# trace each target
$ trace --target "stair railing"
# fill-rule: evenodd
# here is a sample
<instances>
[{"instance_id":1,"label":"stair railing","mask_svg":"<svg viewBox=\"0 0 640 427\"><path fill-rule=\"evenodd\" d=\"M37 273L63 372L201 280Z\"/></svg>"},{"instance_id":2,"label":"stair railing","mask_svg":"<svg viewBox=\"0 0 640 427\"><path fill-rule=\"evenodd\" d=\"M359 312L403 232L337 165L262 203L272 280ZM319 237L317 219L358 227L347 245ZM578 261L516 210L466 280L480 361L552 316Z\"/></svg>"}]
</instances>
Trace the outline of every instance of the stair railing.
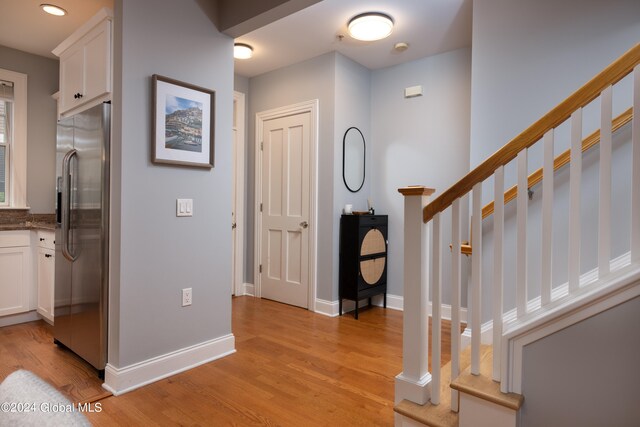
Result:
<instances>
[{"instance_id":1,"label":"stair railing","mask_svg":"<svg viewBox=\"0 0 640 427\"><path fill-rule=\"evenodd\" d=\"M583 141L582 134L582 109L600 96L601 106L601 128L596 136L600 143L598 246L598 278L604 278L610 273L611 257L611 166L613 129L632 121L631 226L630 263L640 263L640 116L628 112L612 121L612 86L633 72L632 112L640 109L640 43L627 52L578 90L427 205L433 189L417 186L398 189L405 197L404 272L403 372L396 377L396 403L406 399L418 404L440 404L440 384L442 265L441 225L443 212L451 206L452 230L452 248L461 248L462 200L470 192L472 197L471 231L472 237L470 293L468 326L471 330L471 374L480 375L482 268L482 218L493 214L493 286L492 303L494 364L492 377L496 381L504 380L507 374L507 363L500 358L503 327L503 256L505 203L515 197L517 216L516 247L516 303L515 316L518 321L530 313L529 308L527 276L527 223L528 191L516 191L542 182L542 220L540 309L552 303L551 262L554 171L570 160L569 190L570 194L569 223L568 295L575 295L580 291L581 187ZM461 336L455 332L460 330L461 288L461 250L453 250L451 278L451 380L460 374ZM568 120L571 124L571 150L561 156L563 160L554 159L554 130ZM534 183L528 175L528 149L538 142L543 144L543 169L534 173ZM504 192L504 167L515 158L517 166L517 187ZM430 287L432 294L432 373L428 369L428 329L427 306ZM482 184L491 176L494 181L494 202L482 209ZM452 389L451 410L458 411L458 393ZM506 381L502 381L501 390L507 393ZM430 230L433 235L428 246Z\"/></svg>"}]
</instances>

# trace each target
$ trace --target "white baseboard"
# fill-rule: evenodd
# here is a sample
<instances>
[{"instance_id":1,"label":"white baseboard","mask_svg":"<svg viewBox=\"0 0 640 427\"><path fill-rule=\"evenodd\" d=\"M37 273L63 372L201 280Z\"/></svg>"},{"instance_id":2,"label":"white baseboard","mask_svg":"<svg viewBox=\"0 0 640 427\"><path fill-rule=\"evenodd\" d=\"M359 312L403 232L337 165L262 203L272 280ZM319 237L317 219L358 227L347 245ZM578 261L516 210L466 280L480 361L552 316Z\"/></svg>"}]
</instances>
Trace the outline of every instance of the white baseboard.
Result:
<instances>
[{"instance_id":1,"label":"white baseboard","mask_svg":"<svg viewBox=\"0 0 640 427\"><path fill-rule=\"evenodd\" d=\"M255 285L250 283L244 283L243 286L244 291L243 295L251 296L255 296Z\"/></svg>"},{"instance_id":2,"label":"white baseboard","mask_svg":"<svg viewBox=\"0 0 640 427\"><path fill-rule=\"evenodd\" d=\"M389 294L387 296L387 308L402 311L403 309L403 298L404 297L395 295ZM383 305L383 302L381 298L378 305L381 306Z\"/></svg>"},{"instance_id":3,"label":"white baseboard","mask_svg":"<svg viewBox=\"0 0 640 427\"><path fill-rule=\"evenodd\" d=\"M335 317L339 316L339 301L329 301L320 299L316 299L315 304L315 311L316 313L331 317ZM355 302L350 300L343 300L343 314L349 312L353 311L355 308ZM375 299L379 297L372 297L372 305L382 306L382 298L380 295L380 303ZM368 301L365 299L359 302L359 307L364 307L368 305Z\"/></svg>"},{"instance_id":4,"label":"white baseboard","mask_svg":"<svg viewBox=\"0 0 640 427\"><path fill-rule=\"evenodd\" d=\"M314 312L330 317L334 317L338 316L338 301L329 301L317 298L315 301L315 305Z\"/></svg>"},{"instance_id":5,"label":"white baseboard","mask_svg":"<svg viewBox=\"0 0 640 427\"><path fill-rule=\"evenodd\" d=\"M490 345L493 341L493 334L492 327L493 323L491 319L481 325L481 343L485 345ZM463 332L461 340L461 345L463 349L471 344L471 329L467 323L467 326Z\"/></svg>"},{"instance_id":6,"label":"white baseboard","mask_svg":"<svg viewBox=\"0 0 640 427\"><path fill-rule=\"evenodd\" d=\"M339 301L329 301L320 299L316 299L315 304L315 312L331 317L339 316ZM403 309L403 297L391 294L387 294L387 308L402 311ZM451 320L451 306L447 304L442 304L441 308L442 318L447 320ZM355 305L354 301L348 300L343 300L343 313L355 310ZM372 297L372 305L383 307L383 296L379 295ZM467 308L461 308L460 311L461 322L467 322ZM359 307L366 306L369 302L365 299L360 301ZM428 304L428 314L432 315L432 306L430 301Z\"/></svg>"},{"instance_id":7,"label":"white baseboard","mask_svg":"<svg viewBox=\"0 0 640 427\"><path fill-rule=\"evenodd\" d=\"M176 351L125 367L120 368L107 364L105 371L105 379L104 388L117 396L143 386L214 360L224 357L235 352L235 338L232 333L209 341Z\"/></svg>"}]
</instances>

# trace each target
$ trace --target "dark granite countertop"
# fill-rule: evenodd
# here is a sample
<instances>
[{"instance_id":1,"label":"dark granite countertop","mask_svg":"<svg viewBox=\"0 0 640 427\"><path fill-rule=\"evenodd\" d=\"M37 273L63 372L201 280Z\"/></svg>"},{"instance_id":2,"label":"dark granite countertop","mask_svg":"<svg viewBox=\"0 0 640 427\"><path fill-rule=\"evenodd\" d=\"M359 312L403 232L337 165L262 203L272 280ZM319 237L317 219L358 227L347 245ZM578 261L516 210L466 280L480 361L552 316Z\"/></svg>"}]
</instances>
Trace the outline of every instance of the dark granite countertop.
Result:
<instances>
[{"instance_id":1,"label":"dark granite countertop","mask_svg":"<svg viewBox=\"0 0 640 427\"><path fill-rule=\"evenodd\" d=\"M55 231L55 223L35 222L24 222L22 223L6 223L0 224L0 231L25 230L36 230Z\"/></svg>"},{"instance_id":2,"label":"dark granite countertop","mask_svg":"<svg viewBox=\"0 0 640 427\"><path fill-rule=\"evenodd\" d=\"M29 213L29 211L17 209L4 209L0 211L0 231L25 230L44 230L51 231L55 230L55 214L35 214Z\"/></svg>"}]
</instances>

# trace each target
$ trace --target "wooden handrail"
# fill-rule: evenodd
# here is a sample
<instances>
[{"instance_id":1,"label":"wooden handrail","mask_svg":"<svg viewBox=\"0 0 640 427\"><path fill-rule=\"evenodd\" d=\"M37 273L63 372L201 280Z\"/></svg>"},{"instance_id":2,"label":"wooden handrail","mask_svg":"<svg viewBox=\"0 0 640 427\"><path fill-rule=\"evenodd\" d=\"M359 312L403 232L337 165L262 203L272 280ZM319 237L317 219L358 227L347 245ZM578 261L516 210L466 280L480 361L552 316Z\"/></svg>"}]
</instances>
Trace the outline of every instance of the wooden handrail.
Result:
<instances>
[{"instance_id":1,"label":"wooden handrail","mask_svg":"<svg viewBox=\"0 0 640 427\"><path fill-rule=\"evenodd\" d=\"M612 133L615 132L632 120L633 116L633 108L630 108L617 117L612 122ZM600 142L600 130L597 130L583 140L581 151L584 153L596 145ZM568 149L554 159L554 171L558 170L564 166L570 163L570 149ZM543 178L543 168L540 168L528 176L528 189L541 182ZM504 205L516 198L518 192L516 184L504 192ZM483 207L482 212L482 219L486 218L494 213L494 200ZM472 247L470 242L462 242L460 249L462 254L467 255L472 255Z\"/></svg>"},{"instance_id":2,"label":"wooden handrail","mask_svg":"<svg viewBox=\"0 0 640 427\"><path fill-rule=\"evenodd\" d=\"M475 184L482 182L493 174L498 167L505 165L515 158L519 152L531 146L540 140L546 132L558 126L569 118L573 112L585 106L600 95L605 88L618 82L633 70L636 65L640 63L640 44L637 44L632 48L544 116L500 149L425 207L423 211L423 219L425 223L431 220L435 214L442 211L451 205L453 201L469 193Z\"/></svg>"},{"instance_id":3,"label":"wooden handrail","mask_svg":"<svg viewBox=\"0 0 640 427\"><path fill-rule=\"evenodd\" d=\"M615 132L632 120L633 116L633 108L630 108L617 117L612 122L612 132ZM600 142L600 130L597 130L582 141L582 152L585 152ZM554 172L570 163L570 148L554 159ZM528 189L541 182L543 178L543 168L540 168L528 176ZM504 205L516 198L518 191L516 184L504 192ZM494 202L492 201L483 207L482 214L483 219L493 214L494 210Z\"/></svg>"}]
</instances>

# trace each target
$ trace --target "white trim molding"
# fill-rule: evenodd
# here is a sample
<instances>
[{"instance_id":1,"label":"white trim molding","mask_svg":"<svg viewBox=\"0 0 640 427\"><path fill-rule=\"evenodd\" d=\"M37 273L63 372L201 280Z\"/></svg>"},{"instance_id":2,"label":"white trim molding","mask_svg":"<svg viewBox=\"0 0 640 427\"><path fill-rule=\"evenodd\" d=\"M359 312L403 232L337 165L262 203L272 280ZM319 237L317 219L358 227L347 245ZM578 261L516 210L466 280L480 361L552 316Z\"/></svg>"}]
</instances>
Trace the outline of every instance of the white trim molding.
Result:
<instances>
[{"instance_id":1,"label":"white trim molding","mask_svg":"<svg viewBox=\"0 0 640 427\"><path fill-rule=\"evenodd\" d=\"M243 292L241 295L251 296L255 296L255 288L254 284L250 283L243 283Z\"/></svg>"},{"instance_id":2,"label":"white trim molding","mask_svg":"<svg viewBox=\"0 0 640 427\"><path fill-rule=\"evenodd\" d=\"M329 301L317 298L315 301L315 311L316 313L331 317L335 317L339 315L338 301Z\"/></svg>"},{"instance_id":3,"label":"white trim molding","mask_svg":"<svg viewBox=\"0 0 640 427\"><path fill-rule=\"evenodd\" d=\"M28 119L27 98L27 74L20 73L4 69L0 69L0 79L13 82L14 86L13 117L13 130L8 152L9 166L8 171L6 171L9 190L9 196L8 203L4 208L27 208L27 133L28 127L27 123Z\"/></svg>"},{"instance_id":4,"label":"white trim molding","mask_svg":"<svg viewBox=\"0 0 640 427\"><path fill-rule=\"evenodd\" d=\"M640 295L640 270L637 265L633 265L628 268L608 276L609 280L602 286L585 292L577 297L551 308L536 318L521 323L516 320L503 335L501 361L502 359L502 377L501 388L503 392L522 393L522 360L524 347L529 344L627 301Z\"/></svg>"},{"instance_id":5,"label":"white trim molding","mask_svg":"<svg viewBox=\"0 0 640 427\"><path fill-rule=\"evenodd\" d=\"M119 368L107 363L105 371L105 379L104 388L117 396L154 382L226 356L235 353L235 338L232 333L224 336L199 344L176 351L131 365Z\"/></svg>"},{"instance_id":6,"label":"white trim molding","mask_svg":"<svg viewBox=\"0 0 640 427\"><path fill-rule=\"evenodd\" d=\"M395 394L394 392L395 399L394 403L397 405L399 402L405 399L416 403L420 405L423 405L428 402L431 395L431 386L432 378L431 373L428 372L420 378L418 382L410 378L407 378L402 372L395 377Z\"/></svg>"},{"instance_id":7,"label":"white trim molding","mask_svg":"<svg viewBox=\"0 0 640 427\"><path fill-rule=\"evenodd\" d=\"M233 194L234 200L235 217L234 220L236 225L235 230L236 236L235 241L234 266L236 270L232 272L233 290L236 295L244 295L246 289L242 280L244 272L244 258L245 208L244 204L245 186L244 178L245 174L245 146L246 142L245 133L246 122L245 115L245 94L240 92L234 91L234 115L233 126L236 133L233 150L234 154L234 178L233 176L235 194Z\"/></svg>"},{"instance_id":8,"label":"white trim molding","mask_svg":"<svg viewBox=\"0 0 640 427\"><path fill-rule=\"evenodd\" d=\"M315 312L331 317L335 317L339 315L339 301L329 301L320 299L316 299L315 304ZM387 294L387 309L403 311L404 301L403 296ZM451 305L442 303L441 308L442 319L451 320ZM355 309L355 303L351 300L343 300L343 313L349 312ZM382 307L384 303L382 295L372 296L372 305ZM460 313L461 322L467 323L467 308L461 308ZM427 310L430 317L432 314L432 304L429 300ZM369 302L365 299L360 301L359 307L365 307ZM482 330L484 334L486 328L491 328L491 322L487 322L490 324L483 324Z\"/></svg>"},{"instance_id":9,"label":"white trim molding","mask_svg":"<svg viewBox=\"0 0 640 427\"><path fill-rule=\"evenodd\" d=\"M254 224L254 273L255 297L261 297L261 281L260 272L261 250L261 236L262 216L260 210L260 205L262 201L262 155L261 146L264 122L270 120L297 114L310 113L310 166L309 175L310 179L309 244L309 271L308 275L309 287L307 304L310 311L315 311L315 299L317 284L317 255L318 251L317 244L317 212L318 204L317 200L319 127L319 99L314 99L308 101L263 111L256 114L254 147L255 157L255 197L254 212L256 212Z\"/></svg>"}]
</instances>

